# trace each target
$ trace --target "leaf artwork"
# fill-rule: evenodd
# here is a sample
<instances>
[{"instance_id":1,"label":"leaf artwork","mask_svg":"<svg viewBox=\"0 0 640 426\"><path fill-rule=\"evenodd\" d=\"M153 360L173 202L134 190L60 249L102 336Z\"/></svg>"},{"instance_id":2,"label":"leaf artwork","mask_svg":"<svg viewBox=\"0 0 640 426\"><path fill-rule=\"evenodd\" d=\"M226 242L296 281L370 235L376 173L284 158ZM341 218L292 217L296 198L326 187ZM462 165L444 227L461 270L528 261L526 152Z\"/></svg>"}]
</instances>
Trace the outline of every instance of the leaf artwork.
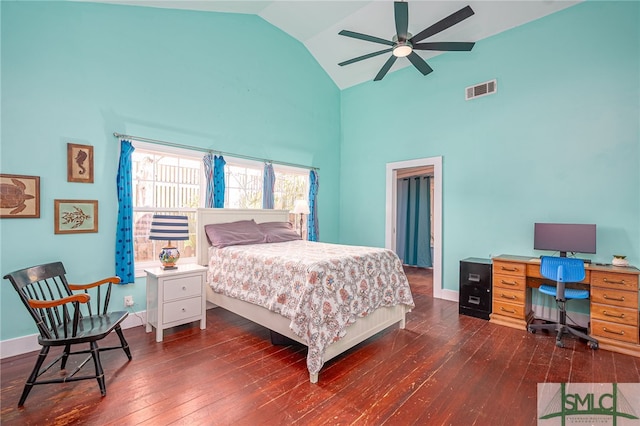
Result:
<instances>
[{"instance_id":1,"label":"leaf artwork","mask_svg":"<svg viewBox=\"0 0 640 426\"><path fill-rule=\"evenodd\" d=\"M92 217L87 214L80 208L76 206L73 206L74 212L65 212L62 214L63 224L72 224L71 229L77 228L83 224L85 220L86 220Z\"/></svg>"}]
</instances>

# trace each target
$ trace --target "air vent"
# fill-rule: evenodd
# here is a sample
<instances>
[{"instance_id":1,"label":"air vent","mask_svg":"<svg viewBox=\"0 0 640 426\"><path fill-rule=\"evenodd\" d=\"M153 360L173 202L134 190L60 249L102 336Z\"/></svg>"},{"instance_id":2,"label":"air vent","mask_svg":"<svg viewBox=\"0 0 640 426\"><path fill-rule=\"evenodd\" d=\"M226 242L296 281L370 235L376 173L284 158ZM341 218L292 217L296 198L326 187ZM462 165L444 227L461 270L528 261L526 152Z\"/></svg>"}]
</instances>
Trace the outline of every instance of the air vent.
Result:
<instances>
[{"instance_id":1,"label":"air vent","mask_svg":"<svg viewBox=\"0 0 640 426\"><path fill-rule=\"evenodd\" d=\"M497 90L497 80L493 80L489 81L472 86L467 87L465 90L465 99L468 100L487 95L495 93Z\"/></svg>"}]
</instances>

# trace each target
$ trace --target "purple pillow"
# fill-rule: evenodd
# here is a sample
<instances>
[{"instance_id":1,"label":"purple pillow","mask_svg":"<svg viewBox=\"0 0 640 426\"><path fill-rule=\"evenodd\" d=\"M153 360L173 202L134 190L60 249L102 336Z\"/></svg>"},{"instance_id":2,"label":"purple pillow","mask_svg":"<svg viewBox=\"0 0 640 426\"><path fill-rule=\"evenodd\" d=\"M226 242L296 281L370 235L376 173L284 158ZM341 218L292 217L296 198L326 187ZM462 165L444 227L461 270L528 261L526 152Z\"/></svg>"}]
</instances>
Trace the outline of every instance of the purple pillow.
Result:
<instances>
[{"instance_id":1,"label":"purple pillow","mask_svg":"<svg viewBox=\"0 0 640 426\"><path fill-rule=\"evenodd\" d=\"M267 240L265 234L261 231L256 222L252 219L227 223L205 225L205 232L211 246L220 248L233 245L241 245L265 243Z\"/></svg>"},{"instance_id":2,"label":"purple pillow","mask_svg":"<svg viewBox=\"0 0 640 426\"><path fill-rule=\"evenodd\" d=\"M299 234L292 229L291 223L287 222L266 222L258 224L259 229L266 235L266 241L269 243L283 242L295 240L301 240L302 238Z\"/></svg>"}]
</instances>

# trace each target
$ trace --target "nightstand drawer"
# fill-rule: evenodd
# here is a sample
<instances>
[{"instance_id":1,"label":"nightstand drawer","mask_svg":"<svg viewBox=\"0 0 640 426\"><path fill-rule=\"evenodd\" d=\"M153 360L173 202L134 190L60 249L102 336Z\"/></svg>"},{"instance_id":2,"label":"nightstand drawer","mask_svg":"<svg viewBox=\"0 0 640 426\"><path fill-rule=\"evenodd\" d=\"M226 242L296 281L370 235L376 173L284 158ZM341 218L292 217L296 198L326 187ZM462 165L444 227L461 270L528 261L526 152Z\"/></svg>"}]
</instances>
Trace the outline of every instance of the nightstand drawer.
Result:
<instances>
[{"instance_id":1,"label":"nightstand drawer","mask_svg":"<svg viewBox=\"0 0 640 426\"><path fill-rule=\"evenodd\" d=\"M201 276L193 276L191 277L181 277L173 279L167 279L164 283L164 301L168 301L201 295L202 289Z\"/></svg>"},{"instance_id":2,"label":"nightstand drawer","mask_svg":"<svg viewBox=\"0 0 640 426\"><path fill-rule=\"evenodd\" d=\"M192 317L200 316L202 313L202 297L195 297L188 299L180 300L163 304L163 323L166 324Z\"/></svg>"}]
</instances>

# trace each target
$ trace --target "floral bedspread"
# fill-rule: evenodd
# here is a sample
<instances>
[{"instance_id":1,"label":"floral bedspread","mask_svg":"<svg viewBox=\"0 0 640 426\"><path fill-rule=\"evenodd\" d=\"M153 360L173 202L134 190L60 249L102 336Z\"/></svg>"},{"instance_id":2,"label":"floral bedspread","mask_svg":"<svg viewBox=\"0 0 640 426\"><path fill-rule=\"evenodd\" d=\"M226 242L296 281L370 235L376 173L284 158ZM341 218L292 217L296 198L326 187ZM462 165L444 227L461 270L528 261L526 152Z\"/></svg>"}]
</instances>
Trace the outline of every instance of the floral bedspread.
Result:
<instances>
[{"instance_id":1,"label":"floral bedspread","mask_svg":"<svg viewBox=\"0 0 640 426\"><path fill-rule=\"evenodd\" d=\"M330 244L298 240L289 242L210 248L208 281L214 291L241 300L262 306L291 320L290 329L308 345L307 365L309 372L314 374L319 372L324 363L323 356L327 346L343 337L349 325L380 307L404 304L410 308L414 307L411 291L400 260L393 251L378 248Z\"/></svg>"}]
</instances>

